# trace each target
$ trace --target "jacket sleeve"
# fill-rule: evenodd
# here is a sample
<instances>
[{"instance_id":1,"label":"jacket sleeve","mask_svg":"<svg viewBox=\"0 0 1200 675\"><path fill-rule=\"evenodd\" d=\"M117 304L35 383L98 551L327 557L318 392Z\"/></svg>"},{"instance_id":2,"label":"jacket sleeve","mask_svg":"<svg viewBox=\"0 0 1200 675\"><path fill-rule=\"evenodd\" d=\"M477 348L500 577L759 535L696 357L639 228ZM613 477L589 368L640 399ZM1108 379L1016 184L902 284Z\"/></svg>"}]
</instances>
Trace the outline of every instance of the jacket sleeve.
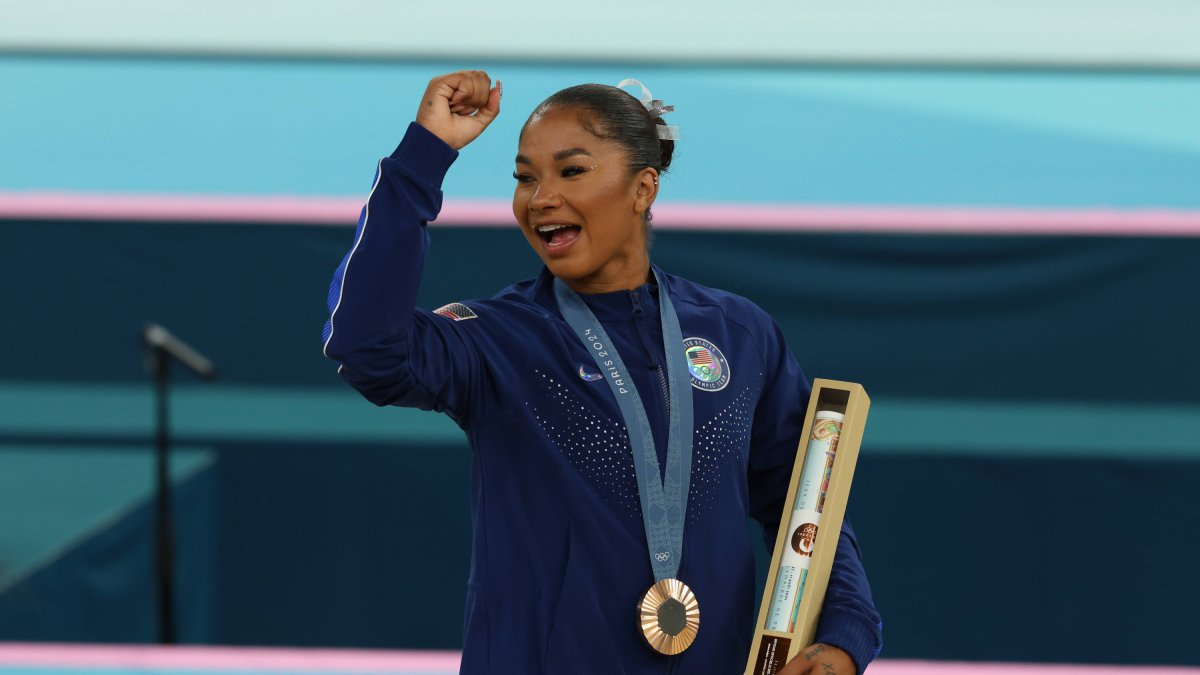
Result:
<instances>
[{"instance_id":1,"label":"jacket sleeve","mask_svg":"<svg viewBox=\"0 0 1200 675\"><path fill-rule=\"evenodd\" d=\"M379 161L374 182L360 217L352 247L334 274L328 298L330 317L324 328L324 354L338 363L338 374L376 405L398 405L445 412L465 428L469 422L471 393L478 390L481 371L478 350L456 322L416 308L417 292L429 243L426 224L437 217L442 201L441 182L458 153L421 126L412 123L394 154Z\"/></svg>"},{"instance_id":2,"label":"jacket sleeve","mask_svg":"<svg viewBox=\"0 0 1200 675\"><path fill-rule=\"evenodd\" d=\"M803 424L812 388L788 347L778 326L772 321L770 325L772 338L764 351L764 379L763 392L756 410L752 431L748 484L750 492L750 514L762 525L768 552L774 547L799 443L804 432ZM878 654L882 645L882 622L873 602L856 538L848 521L844 520L818 625L816 641L841 648L853 657L860 674Z\"/></svg>"}]
</instances>

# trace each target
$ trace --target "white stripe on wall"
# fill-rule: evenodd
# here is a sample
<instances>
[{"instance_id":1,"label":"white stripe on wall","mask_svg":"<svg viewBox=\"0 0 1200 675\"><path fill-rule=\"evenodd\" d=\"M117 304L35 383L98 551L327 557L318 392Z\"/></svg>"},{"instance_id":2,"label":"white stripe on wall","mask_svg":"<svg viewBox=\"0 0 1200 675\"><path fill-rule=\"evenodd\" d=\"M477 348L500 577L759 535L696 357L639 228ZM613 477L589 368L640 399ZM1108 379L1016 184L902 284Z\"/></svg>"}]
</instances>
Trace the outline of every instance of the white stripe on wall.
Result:
<instances>
[{"instance_id":1,"label":"white stripe on wall","mask_svg":"<svg viewBox=\"0 0 1200 675\"><path fill-rule=\"evenodd\" d=\"M946 0L870 0L854 3L803 3L792 0L761 0L750 5L709 0L659 0L647 16L644 2L611 0L598 12L596 4L528 0L515 12L508 3L467 0L451 3L392 2L388 0L211 0L201 3L182 0L43 0L0 3L0 51L78 51L475 60L509 59L642 62L679 61L731 62L970 63L1041 65L1200 67L1200 3L1184 0L1011 0L987 3Z\"/></svg>"}]
</instances>

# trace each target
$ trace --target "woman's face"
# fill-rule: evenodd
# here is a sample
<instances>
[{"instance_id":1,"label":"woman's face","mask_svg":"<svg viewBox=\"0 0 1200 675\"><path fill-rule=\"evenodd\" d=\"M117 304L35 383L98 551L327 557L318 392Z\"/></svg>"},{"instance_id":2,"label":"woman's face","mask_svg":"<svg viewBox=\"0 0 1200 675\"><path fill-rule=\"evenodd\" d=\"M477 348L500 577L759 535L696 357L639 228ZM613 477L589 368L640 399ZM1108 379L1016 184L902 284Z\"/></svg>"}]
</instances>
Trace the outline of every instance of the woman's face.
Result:
<instances>
[{"instance_id":1,"label":"woman's face","mask_svg":"<svg viewBox=\"0 0 1200 675\"><path fill-rule=\"evenodd\" d=\"M599 139L584 127L580 110L552 108L543 115L535 116L527 123L520 140L516 163L513 211L524 235L550 271L578 292L594 293L633 288L646 282L650 270L643 217L657 192L655 169L644 169L631 177L625 148L613 141Z\"/></svg>"}]
</instances>

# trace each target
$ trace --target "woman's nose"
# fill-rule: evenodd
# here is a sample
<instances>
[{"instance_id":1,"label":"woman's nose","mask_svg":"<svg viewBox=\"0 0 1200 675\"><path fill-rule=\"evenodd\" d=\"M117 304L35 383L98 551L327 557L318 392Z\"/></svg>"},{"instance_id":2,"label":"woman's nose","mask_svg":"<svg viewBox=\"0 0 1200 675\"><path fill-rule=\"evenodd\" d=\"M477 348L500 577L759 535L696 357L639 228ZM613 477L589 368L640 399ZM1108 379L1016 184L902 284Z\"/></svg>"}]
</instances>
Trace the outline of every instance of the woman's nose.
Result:
<instances>
[{"instance_id":1,"label":"woman's nose","mask_svg":"<svg viewBox=\"0 0 1200 675\"><path fill-rule=\"evenodd\" d=\"M543 210L551 208L555 208L561 205L561 199L558 192L552 186L545 183L539 183L529 203L530 210Z\"/></svg>"}]
</instances>

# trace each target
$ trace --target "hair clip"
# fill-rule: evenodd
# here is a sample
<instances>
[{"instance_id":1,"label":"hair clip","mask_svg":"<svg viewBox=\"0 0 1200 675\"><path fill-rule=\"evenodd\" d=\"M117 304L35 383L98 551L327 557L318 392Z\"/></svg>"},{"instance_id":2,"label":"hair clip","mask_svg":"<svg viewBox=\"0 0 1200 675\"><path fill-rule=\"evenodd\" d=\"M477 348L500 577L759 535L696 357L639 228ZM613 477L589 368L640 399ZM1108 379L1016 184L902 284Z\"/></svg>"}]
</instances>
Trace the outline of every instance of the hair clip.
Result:
<instances>
[{"instance_id":1,"label":"hair clip","mask_svg":"<svg viewBox=\"0 0 1200 675\"><path fill-rule=\"evenodd\" d=\"M639 99L648 112L656 118L675 110L674 106L666 105L659 99L654 99L647 87L638 80L630 78L618 83L617 88L623 89L630 85L636 85L642 90ZM670 140L675 141L679 140L679 126L657 124L658 139L663 140Z\"/></svg>"}]
</instances>

